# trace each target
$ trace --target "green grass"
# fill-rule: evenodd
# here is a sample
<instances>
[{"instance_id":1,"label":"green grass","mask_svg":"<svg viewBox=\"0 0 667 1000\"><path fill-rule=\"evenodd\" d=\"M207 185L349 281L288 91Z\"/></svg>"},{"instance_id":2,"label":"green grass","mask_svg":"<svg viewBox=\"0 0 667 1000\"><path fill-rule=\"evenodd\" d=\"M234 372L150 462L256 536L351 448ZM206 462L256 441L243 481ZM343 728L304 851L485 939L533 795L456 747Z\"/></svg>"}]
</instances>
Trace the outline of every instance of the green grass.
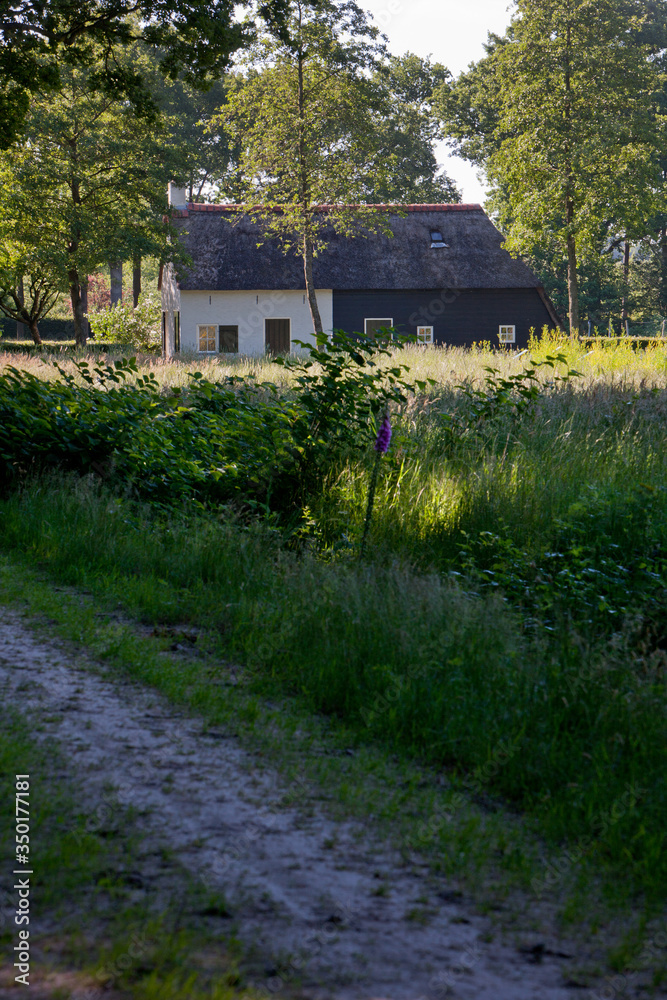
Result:
<instances>
[{"instance_id":1,"label":"green grass","mask_svg":"<svg viewBox=\"0 0 667 1000\"><path fill-rule=\"evenodd\" d=\"M481 380L485 364L495 366L506 375L522 369L529 357L541 361L549 354L563 353L570 365L582 373L581 389L588 392L608 383L631 390L656 385L663 386L667 369L667 342L651 342L646 349L639 349L631 343L612 339L589 346L584 342L574 342L562 334L547 333L532 341L527 355L478 343L472 349L452 347L426 348L410 345L397 358L408 365L411 377L420 379L433 378L439 385L450 386L469 380ZM221 381L232 374L243 376L252 375L280 386L290 384L289 373L265 355L239 357L202 355L192 351L170 359L139 354L140 374L153 373L163 386L186 386L189 381L188 375L200 370L212 382ZM0 370L7 365L16 365L44 378L53 378L57 374L49 363L51 354L68 369L68 359L61 356L62 341L49 342L41 353L35 350L31 341L20 342L28 350L17 357L12 347L17 342L11 338L0 339ZM116 346L104 354L110 362L137 353L133 348ZM100 350L91 340L87 349L77 353L77 357L98 363ZM2 354L2 346L7 346L11 353Z\"/></svg>"},{"instance_id":2,"label":"green grass","mask_svg":"<svg viewBox=\"0 0 667 1000\"><path fill-rule=\"evenodd\" d=\"M401 750L426 763L455 770L527 811L552 846L588 837L587 855L624 876L625 883L655 898L663 896L667 875L664 846L665 691L655 671L638 667L615 640L591 648L564 628L555 635L526 635L519 617L498 595L477 596L438 576L418 573L401 563L368 565L329 563L283 551L276 535L259 527L246 528L195 517L157 521L150 511L110 497L89 483L34 486L0 504L4 552L21 552L55 579L91 592L106 608L116 604L147 622L193 624L205 630L210 650L239 660L245 665L251 690L260 695L292 694L311 710L339 717L358 738ZM217 677L202 676L188 699L194 709L206 703ZM172 680L172 697L185 698L197 665Z\"/></svg>"},{"instance_id":3,"label":"green grass","mask_svg":"<svg viewBox=\"0 0 667 1000\"><path fill-rule=\"evenodd\" d=\"M274 519L253 522L227 507L205 516L183 506L167 515L106 492L89 479L35 482L0 502L1 548L45 570L51 578L88 591L107 609L117 605L145 622L198 626L211 653L243 663L250 691L260 697L293 696L307 709L336 719L359 739L470 779L525 812L555 851L569 844L649 898L661 899L667 886L665 762L667 631L667 406L665 345L635 351L626 344L584 346L548 336L531 347L536 362L560 352L583 376L558 384L564 366L538 368L540 397L522 410L513 396L490 418L474 416L471 398L493 365L504 379L519 373L526 358L485 349L426 351L411 347L402 355L415 378L435 378L436 384L397 413L391 454L383 463L366 562L356 559L373 453L340 464L329 473L310 502L298 541L283 539ZM258 375L291 392L290 372L262 359L240 359L236 366L196 360L149 363L162 385L184 385L197 366L214 382L232 373ZM214 679L189 673L181 689L174 679L169 696L206 704Z\"/></svg>"}]
</instances>

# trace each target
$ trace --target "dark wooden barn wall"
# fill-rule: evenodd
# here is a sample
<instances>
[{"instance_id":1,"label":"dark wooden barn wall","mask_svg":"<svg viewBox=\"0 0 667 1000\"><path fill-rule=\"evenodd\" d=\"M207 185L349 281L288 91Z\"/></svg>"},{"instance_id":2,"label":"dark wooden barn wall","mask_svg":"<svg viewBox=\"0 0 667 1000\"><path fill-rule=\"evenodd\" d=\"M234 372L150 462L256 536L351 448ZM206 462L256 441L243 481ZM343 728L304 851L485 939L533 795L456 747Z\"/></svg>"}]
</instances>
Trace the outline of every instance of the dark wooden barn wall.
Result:
<instances>
[{"instance_id":1,"label":"dark wooden barn wall","mask_svg":"<svg viewBox=\"0 0 667 1000\"><path fill-rule=\"evenodd\" d=\"M495 289L376 291L333 291L333 328L353 332L364 332L364 318L392 317L400 333L415 334L418 325L430 325L434 327L435 343L463 346L482 341L490 341L493 346L498 346L499 325L516 325L516 347L526 348L531 327L539 333L544 325L554 326L536 288Z\"/></svg>"}]
</instances>

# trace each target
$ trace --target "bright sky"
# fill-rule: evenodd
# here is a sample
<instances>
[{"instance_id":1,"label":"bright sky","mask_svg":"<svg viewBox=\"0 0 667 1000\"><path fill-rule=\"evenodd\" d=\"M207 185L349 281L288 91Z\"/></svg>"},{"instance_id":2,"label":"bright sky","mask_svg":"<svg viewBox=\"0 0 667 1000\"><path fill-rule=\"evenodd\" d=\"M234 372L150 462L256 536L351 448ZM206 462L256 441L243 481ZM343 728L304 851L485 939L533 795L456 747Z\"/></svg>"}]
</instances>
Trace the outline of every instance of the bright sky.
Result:
<instances>
[{"instance_id":1,"label":"bright sky","mask_svg":"<svg viewBox=\"0 0 667 1000\"><path fill-rule=\"evenodd\" d=\"M375 22L387 36L392 53L399 55L409 51L424 57L429 56L442 63L456 76L471 63L484 56L483 44L489 31L502 34L510 21L512 0L358 0L360 6L372 14ZM441 161L462 192L464 202L483 202L486 190L477 178L475 168L464 160L451 156L444 142L437 151Z\"/></svg>"}]
</instances>

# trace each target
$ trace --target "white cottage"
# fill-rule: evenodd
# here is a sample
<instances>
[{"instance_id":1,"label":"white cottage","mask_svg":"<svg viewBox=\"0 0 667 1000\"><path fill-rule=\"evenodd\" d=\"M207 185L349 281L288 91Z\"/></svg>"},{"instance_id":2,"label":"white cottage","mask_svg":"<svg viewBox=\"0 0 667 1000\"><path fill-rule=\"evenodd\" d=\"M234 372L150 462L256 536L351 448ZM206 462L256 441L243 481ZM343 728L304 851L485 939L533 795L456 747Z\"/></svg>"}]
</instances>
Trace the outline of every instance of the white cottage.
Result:
<instances>
[{"instance_id":1,"label":"white cottage","mask_svg":"<svg viewBox=\"0 0 667 1000\"><path fill-rule=\"evenodd\" d=\"M172 264L165 265L161 274L163 352L166 357L180 351L193 351L204 354L231 353L254 355L289 351L294 341L314 342L312 320L304 290L298 287L287 287L279 274L252 283L249 267L244 268L240 277L236 272L242 256L261 257L261 248L257 249L258 231L254 225L250 234L243 222L237 226L238 207L231 206L185 203L185 190L169 186L169 202L194 266L188 274L177 275ZM316 289L323 329L330 334L333 328L332 289ZM222 247L210 228L223 221L237 243L236 248ZM196 249L192 244L193 228L208 246L208 250L198 239ZM194 227L180 220L194 220ZM231 266L230 251L236 267Z\"/></svg>"},{"instance_id":2,"label":"white cottage","mask_svg":"<svg viewBox=\"0 0 667 1000\"><path fill-rule=\"evenodd\" d=\"M323 328L328 333L335 329L372 335L378 327L393 327L426 343L467 346L479 341L526 347L531 329L560 325L550 302L533 271L504 250L502 236L479 205L431 205L377 206L388 218L393 236L369 231L351 239L331 231L325 248L314 261L314 277ZM306 298L302 259L294 253L284 254L278 240L265 238L260 224L241 212L239 206L185 203L185 191L170 185L170 201L175 228L193 263L177 275L172 264L164 267L161 278L164 355L187 350L203 354L234 353L249 355L290 351L295 341L313 342L311 315Z\"/></svg>"}]
</instances>

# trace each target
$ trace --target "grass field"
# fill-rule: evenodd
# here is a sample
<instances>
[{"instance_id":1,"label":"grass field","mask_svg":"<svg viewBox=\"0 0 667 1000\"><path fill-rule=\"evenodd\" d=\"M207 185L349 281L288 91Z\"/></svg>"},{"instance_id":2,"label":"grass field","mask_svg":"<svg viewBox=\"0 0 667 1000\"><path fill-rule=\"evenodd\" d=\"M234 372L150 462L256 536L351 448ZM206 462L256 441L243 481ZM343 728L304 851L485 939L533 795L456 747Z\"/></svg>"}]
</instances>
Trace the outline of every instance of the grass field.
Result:
<instances>
[{"instance_id":1,"label":"grass field","mask_svg":"<svg viewBox=\"0 0 667 1000\"><path fill-rule=\"evenodd\" d=\"M2 548L44 569L53 579L90 591L103 607L118 605L147 622L197 625L212 649L245 664L253 691L262 696L289 695L345 724L359 738L460 776L485 774L484 787L523 812L553 850L569 843L594 860L619 898L638 893L652 906L661 905L667 885L665 761L667 636L667 404L665 348L600 347L590 350L555 339L540 341L524 356L478 350L407 350L402 354L412 379L435 380L395 411L393 448L382 463L366 561L358 557L374 453L371 445L332 464L308 499L298 534L285 534L274 511L255 518L235 502L204 510L186 501L168 514L91 477L29 480L1 500ZM248 373L277 385L279 397L297 392L290 371L264 360L242 359L230 364L194 359L145 361L139 373L152 372L163 389L187 386L195 369L212 382ZM54 379L55 370L32 356L19 363L41 378ZM566 358L521 377L521 371L560 353Z\"/></svg>"}]
</instances>

